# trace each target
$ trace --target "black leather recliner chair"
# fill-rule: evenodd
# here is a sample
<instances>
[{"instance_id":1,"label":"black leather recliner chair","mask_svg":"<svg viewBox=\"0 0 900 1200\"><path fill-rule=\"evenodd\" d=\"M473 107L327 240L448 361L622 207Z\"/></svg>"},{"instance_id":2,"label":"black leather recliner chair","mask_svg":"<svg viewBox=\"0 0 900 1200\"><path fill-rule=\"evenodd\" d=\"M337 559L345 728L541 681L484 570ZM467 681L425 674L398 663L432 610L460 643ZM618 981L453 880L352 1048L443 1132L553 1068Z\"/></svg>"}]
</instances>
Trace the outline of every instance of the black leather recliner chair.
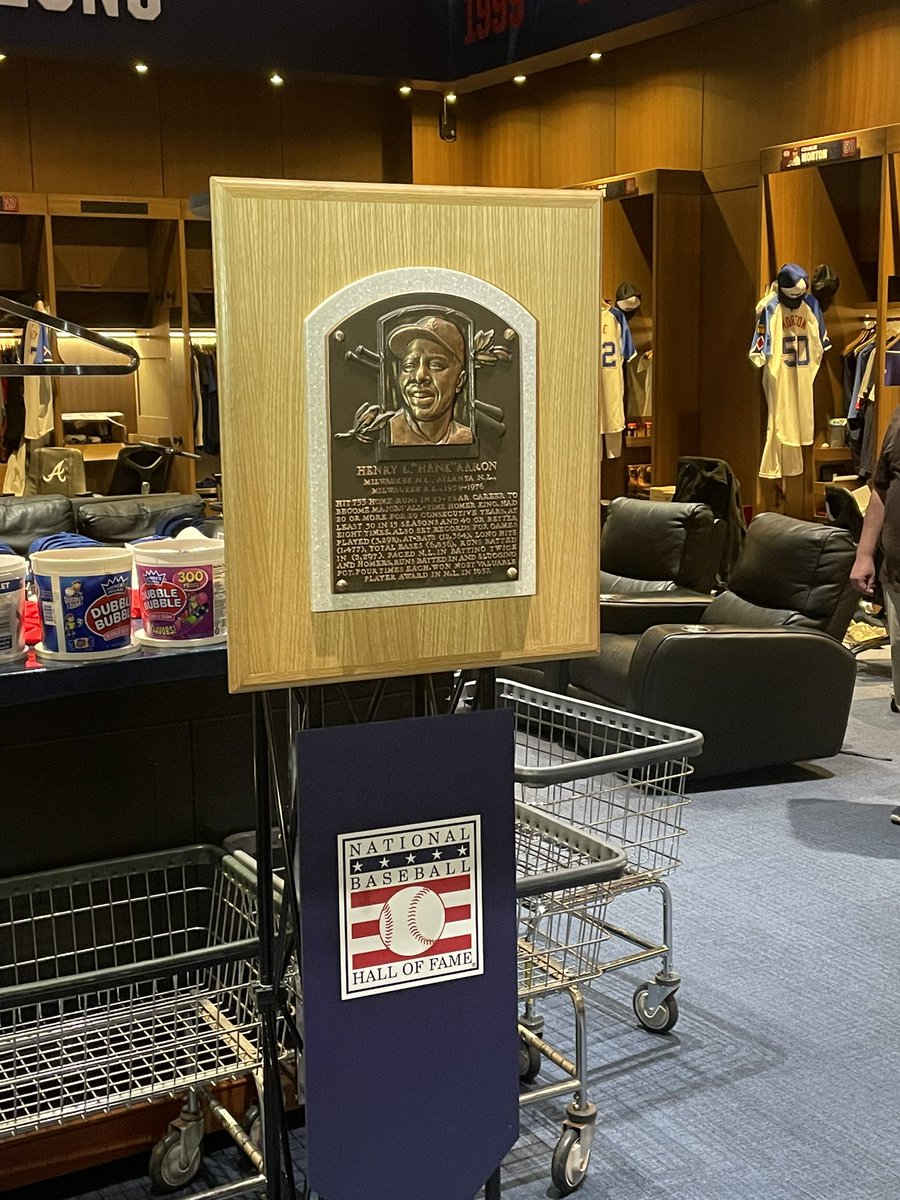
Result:
<instances>
[{"instance_id":1,"label":"black leather recliner chair","mask_svg":"<svg viewBox=\"0 0 900 1200\"><path fill-rule=\"evenodd\" d=\"M656 502L621 496L611 502L601 535L600 590L602 594L711 592L716 581L725 531L724 524L714 518L712 510L702 503Z\"/></svg>"},{"instance_id":2,"label":"black leather recliner chair","mask_svg":"<svg viewBox=\"0 0 900 1200\"><path fill-rule=\"evenodd\" d=\"M857 600L848 576L857 551L851 535L844 530L765 512L752 521L728 589L710 601L673 596L670 622L654 625L666 608L658 595L642 612L639 598L630 615L634 625L644 616L644 630L613 634L601 629L601 653L568 663L568 695L699 730L704 736L704 752L694 763L697 776L710 776L831 756L840 750L846 728L855 677L855 659L841 644Z\"/></svg>"},{"instance_id":3,"label":"black leather recliner chair","mask_svg":"<svg viewBox=\"0 0 900 1200\"><path fill-rule=\"evenodd\" d=\"M699 503L654 502L637 498L620 497L610 502L602 528L600 550L600 620L603 631L628 632L666 618L669 608L655 609L660 598L670 605L676 599L706 607L716 581L725 535L725 524L715 519L709 506ZM557 693L565 691L568 663L555 661L504 668L503 675L521 683ZM658 612L662 614L648 621L644 614ZM636 610L639 624L634 625Z\"/></svg>"}]
</instances>

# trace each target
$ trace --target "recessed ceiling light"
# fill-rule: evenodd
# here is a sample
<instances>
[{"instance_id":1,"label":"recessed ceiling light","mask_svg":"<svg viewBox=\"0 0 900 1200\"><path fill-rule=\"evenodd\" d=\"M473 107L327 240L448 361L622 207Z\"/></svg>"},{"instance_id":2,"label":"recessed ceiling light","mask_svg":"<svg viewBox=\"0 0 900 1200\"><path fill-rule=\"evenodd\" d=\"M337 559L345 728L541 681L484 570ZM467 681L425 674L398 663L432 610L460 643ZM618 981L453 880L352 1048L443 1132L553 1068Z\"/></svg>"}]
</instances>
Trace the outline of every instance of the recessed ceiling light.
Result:
<instances>
[{"instance_id":1,"label":"recessed ceiling light","mask_svg":"<svg viewBox=\"0 0 900 1200\"><path fill-rule=\"evenodd\" d=\"M444 98L447 103L452 104L457 101L457 97L456 93L451 91L445 94Z\"/></svg>"},{"instance_id":2,"label":"recessed ceiling light","mask_svg":"<svg viewBox=\"0 0 900 1200\"><path fill-rule=\"evenodd\" d=\"M518 85L521 85L525 83L527 78L525 75L520 74L513 77L513 82Z\"/></svg>"},{"instance_id":3,"label":"recessed ceiling light","mask_svg":"<svg viewBox=\"0 0 900 1200\"><path fill-rule=\"evenodd\" d=\"M408 85L402 85L399 89L399 93L402 97L406 97L410 96L412 92L412 88Z\"/></svg>"},{"instance_id":4,"label":"recessed ceiling light","mask_svg":"<svg viewBox=\"0 0 900 1200\"><path fill-rule=\"evenodd\" d=\"M134 71L140 75L146 75L149 71L149 67L146 62L139 60L134 62L133 67Z\"/></svg>"},{"instance_id":5,"label":"recessed ceiling light","mask_svg":"<svg viewBox=\"0 0 900 1200\"><path fill-rule=\"evenodd\" d=\"M284 83L284 77L277 71L273 71L269 76L269 81L273 86L278 87L282 86Z\"/></svg>"},{"instance_id":6,"label":"recessed ceiling light","mask_svg":"<svg viewBox=\"0 0 900 1200\"><path fill-rule=\"evenodd\" d=\"M601 60L603 56L602 52L596 51L591 53L589 57L591 61L596 62Z\"/></svg>"},{"instance_id":7,"label":"recessed ceiling light","mask_svg":"<svg viewBox=\"0 0 900 1200\"><path fill-rule=\"evenodd\" d=\"M6 61L7 57L5 53L0 53L0 62Z\"/></svg>"}]
</instances>

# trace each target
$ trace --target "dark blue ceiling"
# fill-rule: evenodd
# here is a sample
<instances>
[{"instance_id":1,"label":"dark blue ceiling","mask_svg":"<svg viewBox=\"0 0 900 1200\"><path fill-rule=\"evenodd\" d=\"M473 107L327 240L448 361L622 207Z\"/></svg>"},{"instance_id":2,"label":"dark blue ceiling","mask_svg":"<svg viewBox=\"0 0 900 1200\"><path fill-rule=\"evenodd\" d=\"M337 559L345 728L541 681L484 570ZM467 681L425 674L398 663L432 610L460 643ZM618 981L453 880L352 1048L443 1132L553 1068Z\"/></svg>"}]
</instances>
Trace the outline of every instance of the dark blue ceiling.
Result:
<instances>
[{"instance_id":1,"label":"dark blue ceiling","mask_svg":"<svg viewBox=\"0 0 900 1200\"><path fill-rule=\"evenodd\" d=\"M555 50L579 42L603 36L655 18L698 6L700 0L486 0L449 0L449 21L450 71L453 78L461 78Z\"/></svg>"},{"instance_id":2,"label":"dark blue ceiling","mask_svg":"<svg viewBox=\"0 0 900 1200\"><path fill-rule=\"evenodd\" d=\"M157 65L298 70L313 73L446 79L448 67L448 0L0 0L0 50L69 57L105 59L140 56Z\"/></svg>"},{"instance_id":3,"label":"dark blue ceiling","mask_svg":"<svg viewBox=\"0 0 900 1200\"><path fill-rule=\"evenodd\" d=\"M294 70L311 73L439 81L458 79L698 5L698 0L0 0L0 51L106 60L142 56L155 65ZM706 0L724 7L735 7L735 0Z\"/></svg>"}]
</instances>

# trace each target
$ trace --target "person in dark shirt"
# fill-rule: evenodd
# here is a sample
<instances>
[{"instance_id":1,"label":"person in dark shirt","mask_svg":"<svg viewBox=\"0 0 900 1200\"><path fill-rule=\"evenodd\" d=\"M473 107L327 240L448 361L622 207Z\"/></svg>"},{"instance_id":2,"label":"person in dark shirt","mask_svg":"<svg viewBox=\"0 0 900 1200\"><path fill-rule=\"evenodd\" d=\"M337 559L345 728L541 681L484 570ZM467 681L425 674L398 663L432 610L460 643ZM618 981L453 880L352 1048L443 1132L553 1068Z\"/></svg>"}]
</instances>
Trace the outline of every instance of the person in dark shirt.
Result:
<instances>
[{"instance_id":1,"label":"person in dark shirt","mask_svg":"<svg viewBox=\"0 0 900 1200\"><path fill-rule=\"evenodd\" d=\"M863 595L871 596L876 580L875 555L880 540L883 553L881 580L884 595L885 613L890 640L893 687L894 693L890 703L891 711L900 714L898 699L900 695L900 406L891 417L872 478L872 491L865 517L855 562L851 572L851 582ZM900 806L892 811L891 820L900 826Z\"/></svg>"}]
</instances>

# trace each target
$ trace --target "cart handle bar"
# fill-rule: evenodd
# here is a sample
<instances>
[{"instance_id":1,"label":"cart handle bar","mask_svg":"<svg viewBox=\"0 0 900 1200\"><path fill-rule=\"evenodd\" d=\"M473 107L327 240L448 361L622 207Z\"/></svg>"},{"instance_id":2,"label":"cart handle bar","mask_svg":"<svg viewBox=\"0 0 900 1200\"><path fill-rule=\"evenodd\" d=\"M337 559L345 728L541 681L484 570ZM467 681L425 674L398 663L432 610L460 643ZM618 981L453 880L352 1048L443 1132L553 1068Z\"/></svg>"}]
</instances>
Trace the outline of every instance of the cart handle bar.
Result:
<instances>
[{"instance_id":1,"label":"cart handle bar","mask_svg":"<svg viewBox=\"0 0 900 1200\"><path fill-rule=\"evenodd\" d=\"M627 867L627 857L624 851L581 829L549 815L542 810L522 802L516 802L516 818L519 823L589 856L593 861L579 866L543 872L519 878L516 883L516 894L518 898L562 890L566 888L590 885L621 877Z\"/></svg>"},{"instance_id":2,"label":"cart handle bar","mask_svg":"<svg viewBox=\"0 0 900 1200\"><path fill-rule=\"evenodd\" d=\"M642 766L662 763L668 759L695 757L700 754L703 744L703 735L695 732L691 737L660 745L618 752L610 755L575 760L560 764L536 767L516 764L514 770L516 782L533 787L544 787L557 783L564 783L606 774L621 772ZM690 772L677 772L679 776Z\"/></svg>"}]
</instances>

